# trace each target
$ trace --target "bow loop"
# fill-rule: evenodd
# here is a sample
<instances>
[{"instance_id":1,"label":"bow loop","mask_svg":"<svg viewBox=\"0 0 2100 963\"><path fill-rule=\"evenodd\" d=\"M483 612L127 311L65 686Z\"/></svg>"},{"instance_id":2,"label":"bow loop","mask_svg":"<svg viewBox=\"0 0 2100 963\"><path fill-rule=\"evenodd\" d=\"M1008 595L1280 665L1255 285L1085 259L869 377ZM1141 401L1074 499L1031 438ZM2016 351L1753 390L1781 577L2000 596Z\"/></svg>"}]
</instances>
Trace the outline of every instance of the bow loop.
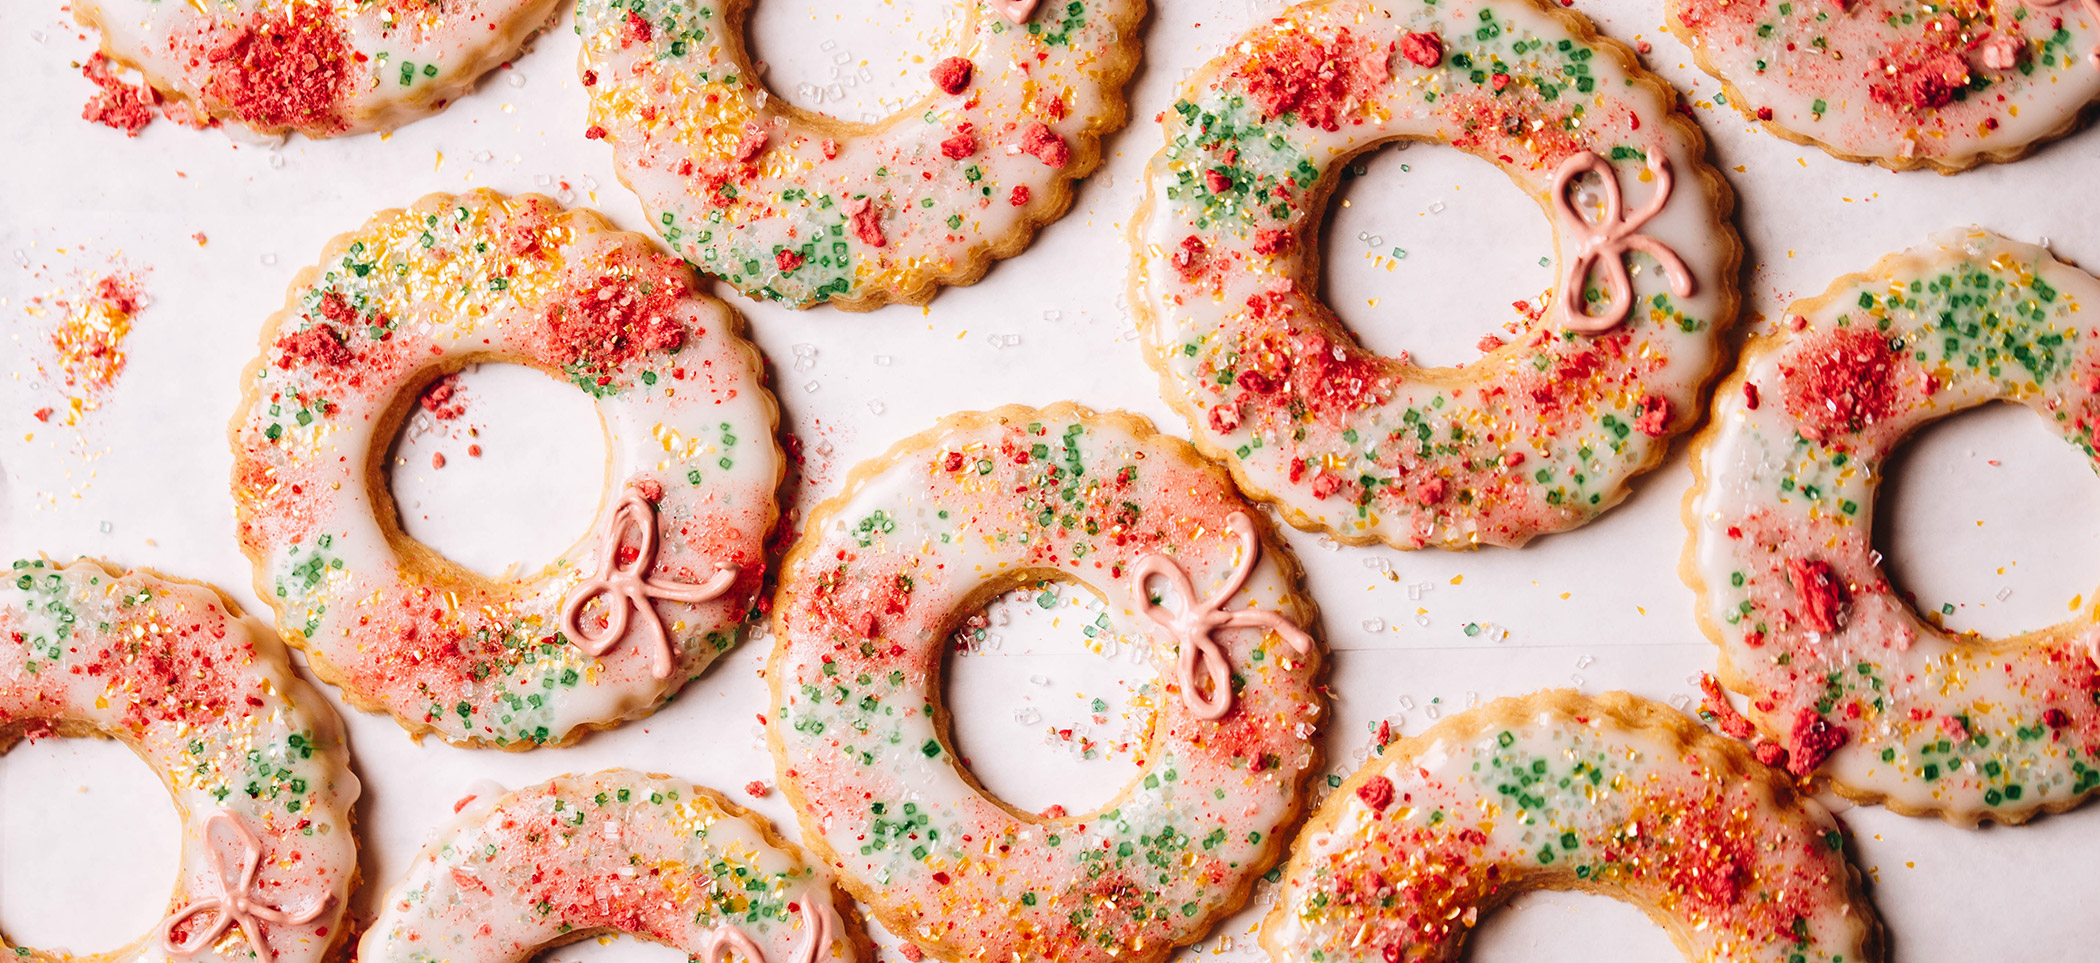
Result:
<instances>
[{"instance_id":1,"label":"bow loop","mask_svg":"<svg viewBox=\"0 0 2100 963\"><path fill-rule=\"evenodd\" d=\"M1249 516L1237 511L1227 518L1227 525L1241 542L1240 559L1216 594L1199 602L1187 570L1164 553L1151 553L1139 559L1131 572L1131 585L1141 611L1170 634L1178 644L1176 669L1184 703L1199 718L1214 720L1224 717L1232 705L1229 659L1212 634L1223 629L1249 627L1275 632L1302 655L1312 652L1311 636L1276 611L1248 609L1226 612L1221 609L1242 589L1260 558L1260 542ZM1155 575L1166 579L1170 594L1181 604L1181 612L1174 612L1150 598L1145 583ZM1198 689L1198 681L1208 681L1208 696Z\"/></svg>"},{"instance_id":2,"label":"bow loop","mask_svg":"<svg viewBox=\"0 0 2100 963\"><path fill-rule=\"evenodd\" d=\"M1604 334L1624 322L1633 310L1633 287L1625 259L1630 250L1644 253L1660 262L1675 294L1689 298L1695 291L1694 278L1684 261L1667 245L1639 231L1668 204L1674 186L1670 161L1659 152L1649 155L1648 166L1657 183L1649 203L1629 214L1625 211L1622 191L1614 168L1595 152L1583 151L1569 157L1555 172L1550 197L1562 234L1573 241L1573 256L1566 257L1558 297L1563 326L1580 334ZM1601 180L1603 195L1602 218L1595 222L1585 217L1570 198L1577 178L1592 173ZM1581 292L1591 273L1602 269L1606 299L1599 314L1589 315L1581 302Z\"/></svg>"},{"instance_id":3,"label":"bow loop","mask_svg":"<svg viewBox=\"0 0 2100 963\"><path fill-rule=\"evenodd\" d=\"M714 574L705 582L689 583L654 577L648 573L654 568L658 541L654 506L637 492L629 491L615 506L600 537L598 568L593 576L578 583L565 598L559 615L563 634L592 657L603 656L625 637L632 619L637 618L649 633L652 644L652 676L662 680L670 675L673 665L667 630L652 601L658 599L698 604L721 596L734 583L739 569L733 564L716 561ZM607 613L602 627L587 624L580 616L593 599L602 599ZM630 528L638 533L633 557L623 560L621 550Z\"/></svg>"}]
</instances>

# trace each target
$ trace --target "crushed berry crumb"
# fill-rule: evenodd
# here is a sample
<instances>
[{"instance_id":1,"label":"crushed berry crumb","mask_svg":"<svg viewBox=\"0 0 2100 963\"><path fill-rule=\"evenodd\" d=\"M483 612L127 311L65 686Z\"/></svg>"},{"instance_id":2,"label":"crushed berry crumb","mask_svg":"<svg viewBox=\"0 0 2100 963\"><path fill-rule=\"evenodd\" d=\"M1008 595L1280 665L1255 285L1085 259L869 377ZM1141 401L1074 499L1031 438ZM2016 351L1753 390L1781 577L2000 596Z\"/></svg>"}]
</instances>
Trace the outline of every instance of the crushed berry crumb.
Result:
<instances>
[{"instance_id":1,"label":"crushed berry crumb","mask_svg":"<svg viewBox=\"0 0 2100 963\"><path fill-rule=\"evenodd\" d=\"M159 102L159 94L148 84L130 85L115 76L110 61L98 51L81 68L84 76L96 85L97 91L83 108L82 118L123 132L132 138L153 120L153 109Z\"/></svg>"},{"instance_id":2,"label":"crushed berry crumb","mask_svg":"<svg viewBox=\"0 0 2100 963\"><path fill-rule=\"evenodd\" d=\"M274 343L279 355L277 367L286 370L313 365L329 368L337 368L349 363L354 357L354 352L348 347L342 334L327 323L317 323L308 329L281 337Z\"/></svg>"},{"instance_id":3,"label":"crushed berry crumb","mask_svg":"<svg viewBox=\"0 0 2100 963\"><path fill-rule=\"evenodd\" d=\"M1357 787L1356 794L1371 810L1382 812L1391 802L1394 796L1394 786L1388 778L1382 775L1372 777Z\"/></svg>"},{"instance_id":4,"label":"crushed berry crumb","mask_svg":"<svg viewBox=\"0 0 2100 963\"><path fill-rule=\"evenodd\" d=\"M264 128L292 128L334 131L346 126L339 110L350 89L352 48L333 15L302 3L280 13L254 12L242 21L225 24L205 37L201 57L213 66L202 91L209 99L251 124Z\"/></svg>"},{"instance_id":5,"label":"crushed berry crumb","mask_svg":"<svg viewBox=\"0 0 2100 963\"><path fill-rule=\"evenodd\" d=\"M1442 62L1444 54L1444 47L1440 35L1432 33L1406 33L1400 41L1400 50L1408 61L1425 68L1434 68Z\"/></svg>"},{"instance_id":6,"label":"crushed berry crumb","mask_svg":"<svg viewBox=\"0 0 2100 963\"><path fill-rule=\"evenodd\" d=\"M937 86L947 94L959 94L969 86L974 67L972 61L959 56L952 56L938 62L931 71L932 78Z\"/></svg>"},{"instance_id":7,"label":"crushed berry crumb","mask_svg":"<svg viewBox=\"0 0 2100 963\"><path fill-rule=\"evenodd\" d=\"M1787 560L1788 575L1802 602L1802 623L1812 630L1822 634L1836 631L1839 611L1846 600L1846 588L1827 561L1817 560L1812 561L1794 557Z\"/></svg>"},{"instance_id":8,"label":"crushed berry crumb","mask_svg":"<svg viewBox=\"0 0 2100 963\"><path fill-rule=\"evenodd\" d=\"M1847 730L1830 722L1811 708L1802 708L1799 713L1791 733L1792 748L1789 752L1788 771L1799 777L1805 777L1814 771L1833 752L1847 742L1850 734Z\"/></svg>"},{"instance_id":9,"label":"crushed berry crumb","mask_svg":"<svg viewBox=\"0 0 2100 963\"><path fill-rule=\"evenodd\" d=\"M1070 150L1064 139L1041 122L1031 122L1023 132L1022 151L1040 159L1045 165L1054 168L1063 168L1070 161Z\"/></svg>"}]
</instances>

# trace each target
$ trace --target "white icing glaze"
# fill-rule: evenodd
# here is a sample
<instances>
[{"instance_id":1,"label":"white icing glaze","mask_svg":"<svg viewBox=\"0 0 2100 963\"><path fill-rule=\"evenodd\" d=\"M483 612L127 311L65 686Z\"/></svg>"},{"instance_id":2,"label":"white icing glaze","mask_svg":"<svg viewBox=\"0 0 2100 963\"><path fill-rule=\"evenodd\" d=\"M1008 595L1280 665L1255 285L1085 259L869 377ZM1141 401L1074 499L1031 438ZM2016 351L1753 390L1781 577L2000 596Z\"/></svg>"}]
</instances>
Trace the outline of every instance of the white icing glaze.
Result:
<instances>
[{"instance_id":1,"label":"white icing glaze","mask_svg":"<svg viewBox=\"0 0 2100 963\"><path fill-rule=\"evenodd\" d=\"M1919 4L1904 0L1857 0L1842 4L1812 0L1741 4L1725 0L1668 0L1669 28L1692 47L1702 67L1725 82L1730 104L1791 138L1816 143L1837 156L1902 168L1930 165L1949 171L2016 156L2034 142L2066 132L2082 109L2100 95L2100 10L2086 2L2045 6L2023 0L1986 0L1957 4Z\"/></svg>"},{"instance_id":2,"label":"white icing glaze","mask_svg":"<svg viewBox=\"0 0 2100 963\"><path fill-rule=\"evenodd\" d=\"M1293 850L1276 907L1264 922L1260 938L1274 960L1316 963L1426 963L1461 960L1463 943L1481 917L1528 888L1581 889L1633 902L1666 928L1688 960L1739 963L1864 963L1878 959L1878 928L1846 861L1839 823L1812 800L1795 796L1740 745L1704 735L1693 722L1660 706L1615 693L1595 699L1561 691L1505 700L1445 721L1418 738L1384 748L1325 802Z\"/></svg>"},{"instance_id":3,"label":"white icing glaze","mask_svg":"<svg viewBox=\"0 0 2100 963\"><path fill-rule=\"evenodd\" d=\"M553 744L653 709L735 642L762 582L782 460L773 436L776 413L756 352L736 334L736 317L720 302L691 290L689 273L638 235L613 231L589 212L564 212L544 199L433 195L406 211L387 212L331 245L320 267L295 284L288 309L270 322L234 427L236 508L260 595L278 608L280 629L311 653L316 670L360 705L386 709L412 731L431 731L454 743ZM607 430L610 478L627 493L603 507L595 533L538 572L489 579L445 561L392 529L391 501L367 481L399 408L436 372L488 357L530 365L590 394ZM599 580L632 570L647 592L590 593ZM644 522L650 527L646 546L606 537ZM582 647L564 642L581 618ZM655 641L668 629L671 666ZM725 590L712 592L724 571L735 573Z\"/></svg>"},{"instance_id":4,"label":"white icing glaze","mask_svg":"<svg viewBox=\"0 0 2100 963\"><path fill-rule=\"evenodd\" d=\"M439 109L469 89L486 72L510 57L548 18L557 0L449 0L441 5L418 0L79 0L73 7L79 20L102 31L104 52L139 69L156 89L193 101L213 117L240 122L266 134L293 130L314 137L390 129Z\"/></svg>"},{"instance_id":5,"label":"white icing glaze","mask_svg":"<svg viewBox=\"0 0 2100 963\"><path fill-rule=\"evenodd\" d=\"M854 963L862 954L834 909L831 877L753 817L703 787L626 770L610 770L586 776L565 776L507 794L471 796L451 822L434 834L405 875L382 897L380 912L360 940L359 959L368 963L522 963L544 948L598 933L626 933L679 949L706 963Z\"/></svg>"},{"instance_id":6,"label":"white icing glaze","mask_svg":"<svg viewBox=\"0 0 2100 963\"><path fill-rule=\"evenodd\" d=\"M1699 441L1684 572L1702 596L1699 617L1721 646L1722 680L1750 696L1748 714L1789 752L1796 773L1824 772L1848 795L1881 799L1902 812L2013 821L2076 804L2100 786L2100 710L2089 648L2100 613L2088 607L2056 627L2009 639L1964 638L1923 619L1892 588L1871 538L1876 494L1887 458L1908 434L1928 422L1995 399L2029 406L2091 459L2100 413L2100 282L2041 250L1970 228L1883 260L1868 273L1841 278L1822 296L1791 306L1781 330L1747 349L1736 379L1717 393L1713 421Z\"/></svg>"},{"instance_id":7,"label":"white icing glaze","mask_svg":"<svg viewBox=\"0 0 2100 963\"><path fill-rule=\"evenodd\" d=\"M216 593L201 584L173 582L142 573L115 573L88 559L62 566L46 560L15 561L0 585L0 745L28 733L99 734L123 740L168 786L185 828L171 915L149 936L99 960L123 963L242 961L321 963L344 936L344 907L356 877L357 854L350 809L360 794L337 718L324 700L292 671L285 650L259 626L236 615ZM70 957L0 942L13 957L56 962Z\"/></svg>"},{"instance_id":8,"label":"white icing glaze","mask_svg":"<svg viewBox=\"0 0 2100 963\"><path fill-rule=\"evenodd\" d=\"M1104 416L1065 405L957 416L856 470L845 492L818 510L784 567L770 680L774 696L769 728L784 789L796 806L806 840L895 933L948 960L1062 959L1071 963L1153 961L1202 934L1268 866L1295 819L1317 754L1311 740L1321 716L1317 649L1300 656L1269 621L1238 620L1209 630L1240 686L1219 720L1203 719L1175 694L1173 640L1149 635L1135 575L1145 557L1163 553L1190 576L1192 599L1230 597L1237 606L1306 621L1312 609L1295 587L1295 568L1271 540L1258 557L1246 551L1231 525L1247 508L1224 479L1186 447L1127 416ZM1136 782L1094 813L1019 815L975 788L944 740L937 670L953 626L993 590L1053 573L1083 583L1106 603L1096 625L1103 634L1149 647L1161 677L1138 694L1154 708Z\"/></svg>"},{"instance_id":9,"label":"white icing glaze","mask_svg":"<svg viewBox=\"0 0 2100 963\"><path fill-rule=\"evenodd\" d=\"M1404 548L1510 545L1587 522L1625 496L1629 479L1658 462L1716 366L1719 331L1734 320L1737 241L1723 219L1733 203L1695 128L1675 114L1674 92L1574 15L1527 0L1328 0L1296 6L1244 37L1190 80L1165 116L1168 145L1147 167L1148 205L1132 227L1138 258L1131 290L1167 400L1188 419L1200 448L1227 463L1242 487L1276 502L1292 525ZM1593 273L1589 286L1503 345L1455 372L1368 353L1318 299L1316 227L1337 170L1367 149L1399 137L1449 144L1493 162L1552 213L1565 287Z\"/></svg>"},{"instance_id":10,"label":"white icing glaze","mask_svg":"<svg viewBox=\"0 0 2100 963\"><path fill-rule=\"evenodd\" d=\"M582 0L577 20L583 39L582 76L593 98L587 135L611 142L622 179L637 193L657 230L687 260L748 294L802 308L825 300L862 308L890 301L925 301L940 284L971 283L997 258L1018 254L1035 228L1064 212L1072 182L1097 162L1096 138L1124 119L1123 85L1134 67L1145 0L1057 0L1019 26L1008 20L1034 4L964 3L954 56L930 56L936 90L878 124L846 123L812 115L770 96L745 58L738 19L724 0ZM970 66L958 83L957 58Z\"/></svg>"}]
</instances>

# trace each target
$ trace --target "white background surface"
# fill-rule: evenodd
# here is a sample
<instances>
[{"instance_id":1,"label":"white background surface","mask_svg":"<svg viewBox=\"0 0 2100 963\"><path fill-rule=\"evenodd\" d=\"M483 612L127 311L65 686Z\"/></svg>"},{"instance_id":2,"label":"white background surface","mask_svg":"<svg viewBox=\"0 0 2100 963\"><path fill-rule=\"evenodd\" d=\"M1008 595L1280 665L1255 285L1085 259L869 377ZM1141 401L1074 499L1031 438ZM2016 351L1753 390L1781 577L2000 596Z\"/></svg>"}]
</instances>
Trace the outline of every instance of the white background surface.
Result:
<instances>
[{"instance_id":1,"label":"white background surface","mask_svg":"<svg viewBox=\"0 0 2100 963\"><path fill-rule=\"evenodd\" d=\"M327 239L425 193L483 187L552 193L644 230L640 209L614 179L606 147L586 141L569 14L470 98L390 136L259 145L157 122L135 141L77 118L92 89L75 68L92 48L52 0L15 0L0 11L0 453L0 556L92 554L216 583L259 613L231 527L225 424L261 324ZM1179 79L1276 6L1239 0L1174 0L1148 22L1129 126L1106 141L1106 165L1081 186L1073 212L975 287L945 291L926 309L790 312L720 291L750 319L811 478L794 496L806 511L854 464L953 411L1064 399L1146 413L1176 434L1123 307L1126 221ZM1514 551L1447 554L1347 548L1290 532L1324 613L1337 715L1322 736L1333 766L1350 769L1381 718L1412 734L1474 701L1560 684L1680 699L1714 662L1674 569L1684 540L1677 505L1689 479L1681 443L1623 506L1591 526ZM1979 223L2100 266L2100 132L2086 131L2019 164L1946 178L1857 167L1749 130L1667 34L1653 0L1577 0L1610 36L1654 43L1646 62L1685 91L1737 193L1749 261L1744 328L1942 227ZM1883 505L1881 547L1925 605L1956 604L1953 625L1997 633L2049 624L2100 581L2100 486L2077 456L2021 410L1971 413L1928 431L1907 450ZM1443 147L1369 154L1331 217L1326 285L1339 311L1374 349L1458 362L1550 284L1546 220L1490 166ZM105 951L147 930L164 910L177 842L172 810L145 767L115 745L53 739L0 757L0 929L25 944ZM1898 961L2091 960L2100 954L2100 808L2020 826L1972 831L1860 807L1846 810ZM741 786L774 775L754 717L765 705L763 634L730 653L662 713L569 749L514 754L411 743L387 718L348 713L361 779L362 917L471 782L492 778L510 786L619 764L718 786L799 835L780 795L745 800ZM472 372L466 418L407 441L395 480L411 532L483 571L545 560L582 535L603 484L591 412L579 395L527 371ZM1130 771L1118 706L1136 667L1083 651L1073 622L999 625L1000 647L957 660L949 693L963 747L991 787L1029 808L1101 802ZM760 0L753 33L776 94L856 120L887 95L919 93L929 52L918 42L951 11L935 0ZM29 413L58 399L36 368L50 320L30 315L31 300L110 267L113 257L142 275L148 302L127 345L131 366L105 404L78 429L35 423ZM1634 910L1599 897L1540 895L1489 919L1475 942L1473 960L1675 960L1671 944ZM1203 957L1254 959L1251 907L1199 946ZM676 960L671 951L625 941L557 950L557 958ZM1050 730L1077 722L1111 746L1091 762ZM1096 695L1112 706L1098 725L1087 710Z\"/></svg>"}]
</instances>

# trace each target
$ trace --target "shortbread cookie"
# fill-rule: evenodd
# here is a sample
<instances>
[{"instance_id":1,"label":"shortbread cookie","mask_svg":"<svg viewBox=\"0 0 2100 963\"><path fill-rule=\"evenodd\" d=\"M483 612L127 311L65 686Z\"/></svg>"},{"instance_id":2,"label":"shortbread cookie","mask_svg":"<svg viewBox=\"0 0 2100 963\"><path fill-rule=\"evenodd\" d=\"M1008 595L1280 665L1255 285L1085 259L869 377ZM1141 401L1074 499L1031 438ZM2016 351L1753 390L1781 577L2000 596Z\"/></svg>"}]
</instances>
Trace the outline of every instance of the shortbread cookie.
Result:
<instances>
[{"instance_id":1,"label":"shortbread cookie","mask_svg":"<svg viewBox=\"0 0 2100 963\"><path fill-rule=\"evenodd\" d=\"M1668 27L1692 49L1700 66L1722 81L1728 103L1783 138L1820 147L1836 157L1900 170L1927 167L1951 174L1987 161L2012 161L2032 151L2037 144L2068 133L2100 94L2100 5L2091 0L1980 0L1948 5L1916 4L1901 0L1858 0L1840 4L1803 0L1744 3L1727 0L1667 0Z\"/></svg>"},{"instance_id":2,"label":"shortbread cookie","mask_svg":"<svg viewBox=\"0 0 2100 963\"><path fill-rule=\"evenodd\" d=\"M362 708L388 711L413 734L434 733L453 743L519 749L554 744L649 713L736 641L761 589L783 460L773 435L778 415L756 350L742 339L734 312L693 288L689 270L641 236L615 231L591 211L564 211L546 199L479 193L428 196L409 209L383 212L358 231L337 238L293 286L287 307L268 322L233 425L235 507L242 545L255 566L257 593L277 609L280 631L308 653L314 670ZM590 395L606 430L614 490L585 539L537 572L490 578L458 566L402 533L386 481L384 457L402 418L428 383L468 364L490 360L528 365Z\"/></svg>"},{"instance_id":3,"label":"shortbread cookie","mask_svg":"<svg viewBox=\"0 0 2100 963\"><path fill-rule=\"evenodd\" d=\"M1690 534L1682 574L1700 597L1697 615L1720 649L1720 678L1749 697L1748 714L1788 755L1786 765L1798 775L1826 774L1841 793L1910 814L1938 814L1954 822L2017 821L2076 805L2100 786L2100 684L2093 659L2100 632L2100 603L2056 626L2002 640L1951 633L1924 619L1894 590L1872 542L1876 494L1889 456L1912 431L1939 418L1995 400L2028 406L2090 459L2100 422L2100 282L2035 247L1969 228L1837 280L1825 294L1790 306L1776 333L1752 341L1735 376L1716 394L1713 420L1694 445L1694 484L1683 509Z\"/></svg>"},{"instance_id":4,"label":"shortbread cookie","mask_svg":"<svg viewBox=\"0 0 2100 963\"><path fill-rule=\"evenodd\" d=\"M102 33L102 51L110 58L140 70L149 84L168 97L190 101L205 114L270 135L296 131L311 138L392 129L441 108L470 89L481 76L515 54L525 40L547 22L556 0L364 0L348 3L294 0L80 0L73 5L77 19Z\"/></svg>"},{"instance_id":5,"label":"shortbread cookie","mask_svg":"<svg viewBox=\"0 0 2100 963\"><path fill-rule=\"evenodd\" d=\"M168 788L185 831L171 910L152 934L96 961L151 961L321 963L345 942L347 901L359 875L351 809L360 794L339 721L324 699L294 673L283 645L207 585L112 569L86 559L63 565L46 560L16 560L0 585L0 749L28 735L97 736L118 739L138 754ZM73 957L0 941L7 958L56 963Z\"/></svg>"},{"instance_id":6,"label":"shortbread cookie","mask_svg":"<svg viewBox=\"0 0 2100 963\"><path fill-rule=\"evenodd\" d=\"M870 958L864 936L840 916L831 878L759 819L705 787L626 770L610 770L586 776L565 776L511 793L469 796L381 900L379 913L360 941L358 958L366 963L523 963L547 948L601 935L628 934L680 950L700 963L852 963Z\"/></svg>"},{"instance_id":7,"label":"shortbread cookie","mask_svg":"<svg viewBox=\"0 0 2100 963\"><path fill-rule=\"evenodd\" d=\"M1592 698L1563 690L1503 700L1444 721L1422 735L1386 746L1326 800L1294 845L1279 900L1262 925L1261 942L1278 963L1427 963L1460 960L1464 941L1483 917L1529 889L1580 890L1615 897L1637 906L1667 932L1689 961L1724 963L1870 963L1880 958L1880 926L1845 855L1845 834L1825 809L1793 791L1784 775L1758 764L1743 745L1707 733L1689 718L1619 692Z\"/></svg>"},{"instance_id":8,"label":"shortbread cookie","mask_svg":"<svg viewBox=\"0 0 2100 963\"><path fill-rule=\"evenodd\" d=\"M1198 447L1226 463L1243 489L1275 504L1291 524L1358 544L1379 541L1399 548L1511 545L1588 522L1626 496L1630 480L1662 459L1671 437L1691 425L1736 309L1739 244L1728 220L1733 194L1706 161L1703 137L1676 109L1676 93L1577 15L1530 0L1322 0L1292 7L1247 35L1193 77L1165 116L1167 146L1147 167L1148 201L1133 228L1137 259L1131 292L1166 399L1189 420ZM1494 163L1545 207L1554 223L1561 278L1553 304L1531 328L1460 369L1427 369L1365 350L1319 297L1319 225L1340 169L1365 150L1399 137L1446 143Z\"/></svg>"},{"instance_id":9,"label":"shortbread cookie","mask_svg":"<svg viewBox=\"0 0 2100 963\"><path fill-rule=\"evenodd\" d=\"M581 78L592 99L586 136L608 141L622 179L637 193L653 225L681 256L751 296L801 308L825 301L849 311L930 299L940 286L974 284L994 260L1020 254L1038 228L1062 216L1071 201L1072 184L1098 165L1098 138L1121 125L1125 114L1123 88L1137 62L1145 0L987 0L962 4L957 48L929 57L928 94L880 123L851 123L804 111L770 95L744 49L742 24L751 0L580 0Z\"/></svg>"},{"instance_id":10,"label":"shortbread cookie","mask_svg":"<svg viewBox=\"0 0 2100 963\"><path fill-rule=\"evenodd\" d=\"M1141 420L1063 405L957 415L855 470L842 494L818 508L784 566L769 673L774 705L767 726L784 790L797 809L806 840L893 932L945 960L1152 963L1202 936L1215 920L1241 906L1251 883L1277 859L1307 797L1306 779L1316 772L1322 654L1304 630L1316 613L1298 588L1296 560L1255 519L1223 474ZM1103 598L1100 630L1134 640L1150 637L1160 679L1140 689L1138 704L1150 704L1137 780L1104 807L1084 814L1024 814L985 794L955 758L938 679L946 639L989 598L1018 583L1047 577L1070 578Z\"/></svg>"}]
</instances>

